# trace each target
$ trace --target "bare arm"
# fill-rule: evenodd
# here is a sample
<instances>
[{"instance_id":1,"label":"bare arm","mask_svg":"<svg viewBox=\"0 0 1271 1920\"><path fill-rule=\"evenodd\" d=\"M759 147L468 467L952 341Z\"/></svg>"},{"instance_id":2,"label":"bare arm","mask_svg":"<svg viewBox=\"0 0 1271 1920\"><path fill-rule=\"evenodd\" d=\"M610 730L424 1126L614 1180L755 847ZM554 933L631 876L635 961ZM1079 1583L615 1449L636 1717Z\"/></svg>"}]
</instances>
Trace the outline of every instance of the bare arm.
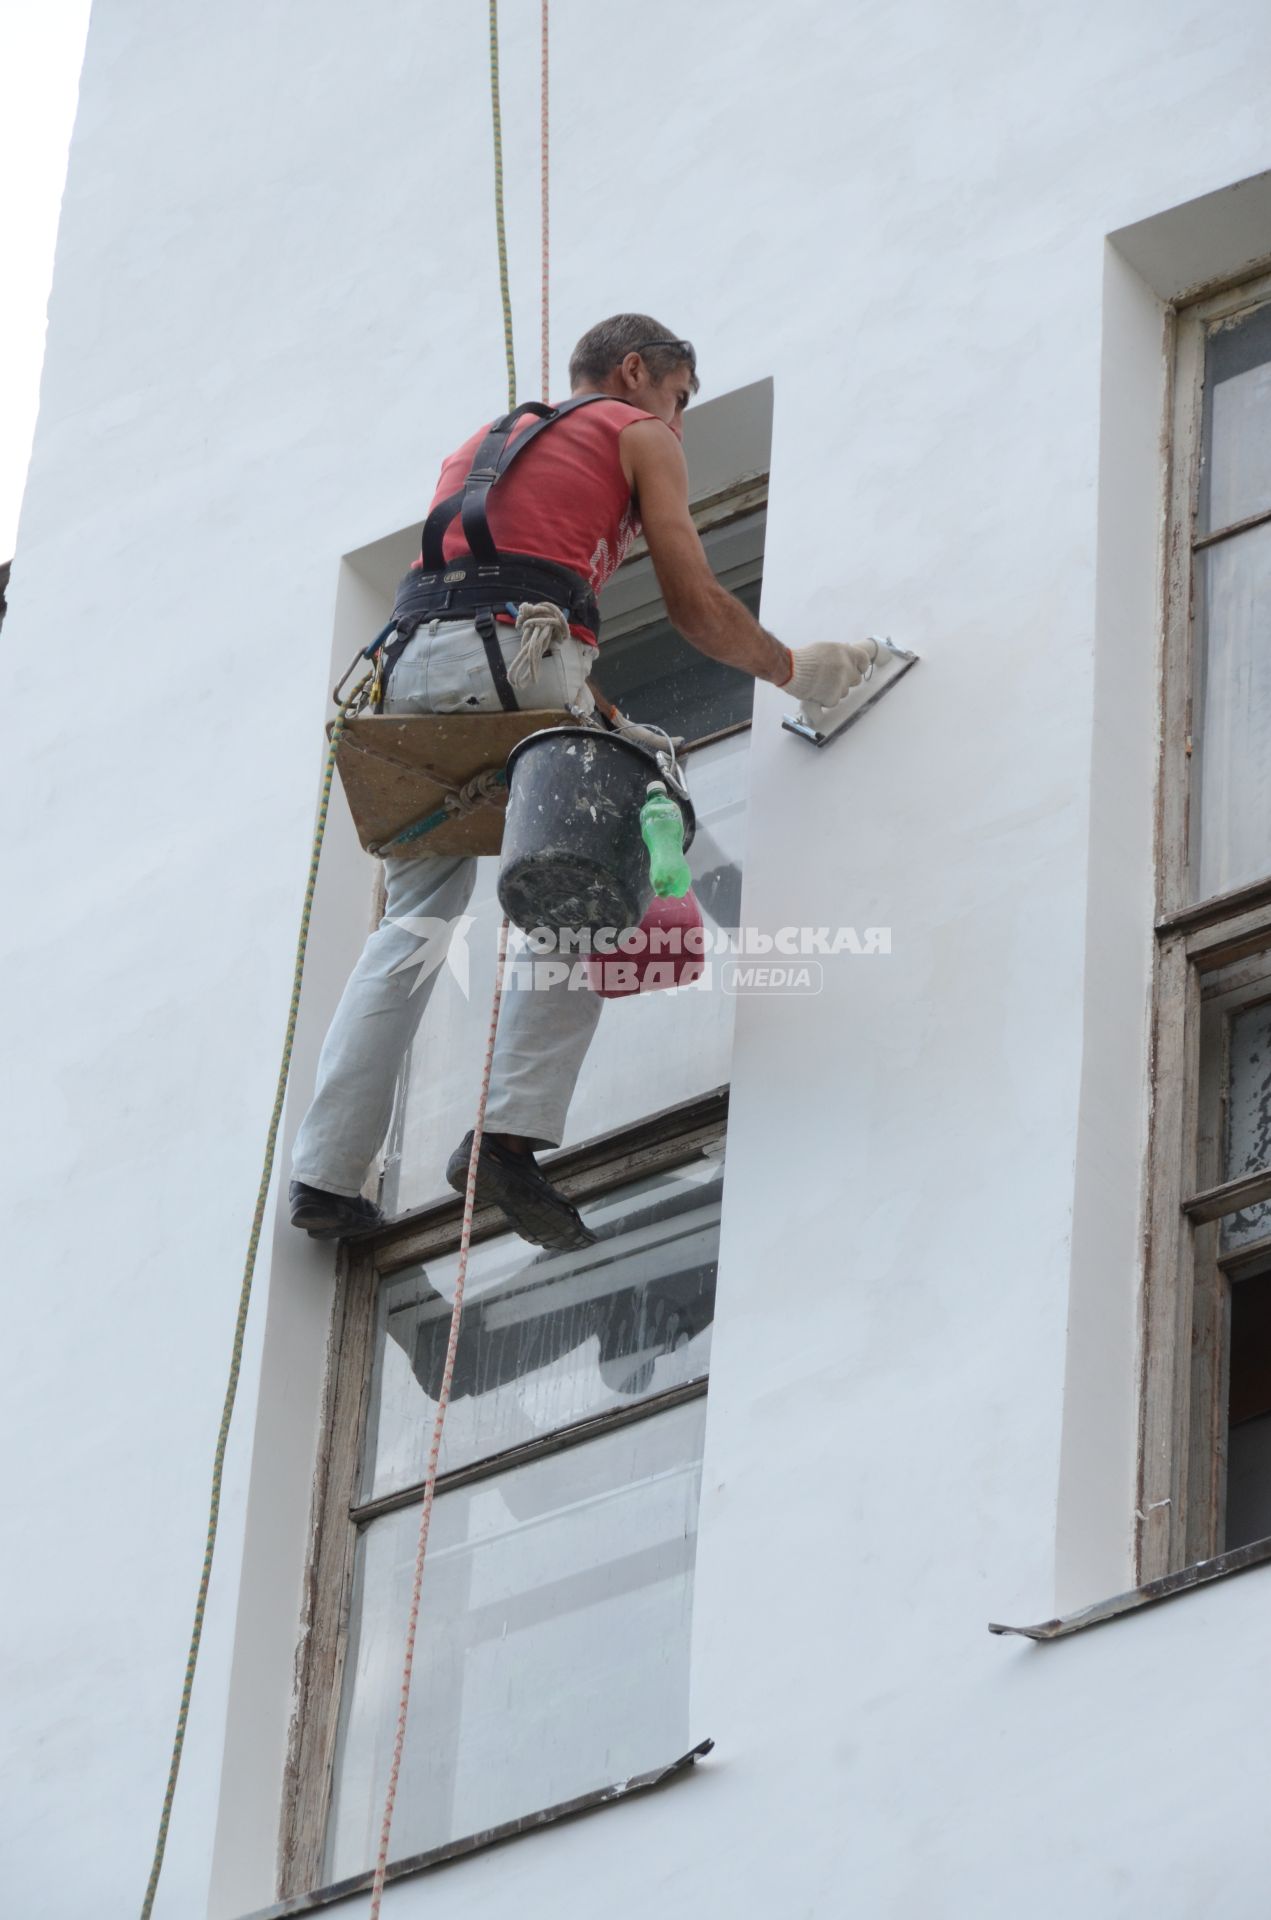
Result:
<instances>
[{"instance_id":1,"label":"bare arm","mask_svg":"<svg viewBox=\"0 0 1271 1920\"><path fill-rule=\"evenodd\" d=\"M630 478L653 565L671 622L691 645L702 653L780 686L789 682L793 664L789 650L758 624L743 604L717 582L690 514L687 470L680 445L672 433L658 421L634 423L623 432L619 443L624 468Z\"/></svg>"}]
</instances>

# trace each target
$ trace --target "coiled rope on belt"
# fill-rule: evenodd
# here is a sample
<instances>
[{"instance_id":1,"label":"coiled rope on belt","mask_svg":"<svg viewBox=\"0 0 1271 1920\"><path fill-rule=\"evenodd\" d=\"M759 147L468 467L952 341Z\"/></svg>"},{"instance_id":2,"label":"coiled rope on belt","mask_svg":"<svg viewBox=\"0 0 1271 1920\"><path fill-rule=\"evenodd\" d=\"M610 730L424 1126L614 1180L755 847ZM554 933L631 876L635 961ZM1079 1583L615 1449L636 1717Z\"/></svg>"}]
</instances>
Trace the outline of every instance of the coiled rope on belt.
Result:
<instances>
[{"instance_id":1,"label":"coiled rope on belt","mask_svg":"<svg viewBox=\"0 0 1271 1920\"><path fill-rule=\"evenodd\" d=\"M396 1730L372 1885L369 1920L379 1920L395 1804L404 1748L427 1545L437 1481L443 1432L452 1389L464 1295L474 1209L477 1169L483 1134L504 978L509 920L505 914L500 925L495 982L480 1091L467 1176L456 1277L445 1362L438 1397L426 1472L404 1653Z\"/></svg>"},{"instance_id":2,"label":"coiled rope on belt","mask_svg":"<svg viewBox=\"0 0 1271 1920\"><path fill-rule=\"evenodd\" d=\"M260 1179L246 1253L231 1351L230 1367L214 1454L206 1541L172 1751L152 1865L141 1912L141 1920L150 1920L162 1867L181 1762L219 1524L224 1459L241 1370L242 1355L256 1261L273 1170L278 1133L291 1061L320 855L326 827L337 752L348 712L369 680L369 673L338 709L329 739L303 900L283 1047Z\"/></svg>"}]
</instances>

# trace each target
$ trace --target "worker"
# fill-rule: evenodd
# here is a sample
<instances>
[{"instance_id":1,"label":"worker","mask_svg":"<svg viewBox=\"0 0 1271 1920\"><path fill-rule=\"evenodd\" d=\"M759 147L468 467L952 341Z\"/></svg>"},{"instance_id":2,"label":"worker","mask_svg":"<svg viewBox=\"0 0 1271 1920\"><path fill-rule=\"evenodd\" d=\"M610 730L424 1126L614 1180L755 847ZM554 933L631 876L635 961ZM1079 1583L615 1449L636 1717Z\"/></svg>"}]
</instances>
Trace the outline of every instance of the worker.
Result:
<instances>
[{"instance_id":1,"label":"worker","mask_svg":"<svg viewBox=\"0 0 1271 1920\"><path fill-rule=\"evenodd\" d=\"M682 439L684 413L699 385L694 348L645 314L621 314L590 328L570 357L571 399L544 419L533 411L480 430L445 461L424 534L422 557L398 592L383 706L389 714L477 712L517 706L593 714L599 619L595 600L642 530L670 620L693 648L806 700L835 707L869 670L868 648L824 641L791 652L715 579L692 519ZM349 979L320 1054L315 1093L294 1143L291 1222L317 1238L361 1238L383 1225L384 1213L360 1190L389 1123L396 1078L437 974L417 979L417 941L405 923L419 916L451 924L463 914L475 880L473 857L426 855L385 859L385 912ZM595 1236L537 1166L536 1151L560 1144L573 1090L603 1004L600 996L562 981L506 997L498 1029L476 1184L477 1203L496 1206L524 1239L559 1251L587 1246ZM445 1172L452 1188L466 1188L472 1133L456 1147ZM532 612L533 640L514 622Z\"/></svg>"}]
</instances>

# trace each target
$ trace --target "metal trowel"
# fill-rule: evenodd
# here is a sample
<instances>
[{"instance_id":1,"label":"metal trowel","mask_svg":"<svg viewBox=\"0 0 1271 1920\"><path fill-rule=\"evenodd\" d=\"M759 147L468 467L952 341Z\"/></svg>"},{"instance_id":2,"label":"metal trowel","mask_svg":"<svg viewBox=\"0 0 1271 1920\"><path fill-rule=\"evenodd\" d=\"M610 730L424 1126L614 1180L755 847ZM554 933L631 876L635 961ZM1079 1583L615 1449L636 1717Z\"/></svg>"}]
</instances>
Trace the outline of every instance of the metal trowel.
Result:
<instances>
[{"instance_id":1,"label":"metal trowel","mask_svg":"<svg viewBox=\"0 0 1271 1920\"><path fill-rule=\"evenodd\" d=\"M884 695L918 661L918 654L898 648L888 639L877 636L867 636L876 642L877 653L868 673L843 702L829 709L806 700L794 714L783 717L784 728L820 747L843 732Z\"/></svg>"}]
</instances>

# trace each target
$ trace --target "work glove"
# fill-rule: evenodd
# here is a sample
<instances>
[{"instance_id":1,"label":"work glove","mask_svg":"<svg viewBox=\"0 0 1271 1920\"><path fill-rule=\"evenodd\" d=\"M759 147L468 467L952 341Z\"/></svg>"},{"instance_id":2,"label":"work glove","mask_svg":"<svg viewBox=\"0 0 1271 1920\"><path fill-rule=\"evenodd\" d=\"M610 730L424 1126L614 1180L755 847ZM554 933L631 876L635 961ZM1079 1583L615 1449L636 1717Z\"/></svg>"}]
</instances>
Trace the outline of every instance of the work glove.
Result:
<instances>
[{"instance_id":1,"label":"work glove","mask_svg":"<svg viewBox=\"0 0 1271 1920\"><path fill-rule=\"evenodd\" d=\"M878 642L872 638L860 644L846 643L818 643L790 652L794 671L781 689L803 703L811 703L826 709L833 708L846 699L851 690L870 674L878 652Z\"/></svg>"},{"instance_id":2,"label":"work glove","mask_svg":"<svg viewBox=\"0 0 1271 1920\"><path fill-rule=\"evenodd\" d=\"M587 685L594 698L594 705L608 727L646 749L655 753L667 751L668 737L673 750L677 751L684 743L684 736L668 736L659 729L644 726L632 721L605 697L597 684L589 679Z\"/></svg>"}]
</instances>

